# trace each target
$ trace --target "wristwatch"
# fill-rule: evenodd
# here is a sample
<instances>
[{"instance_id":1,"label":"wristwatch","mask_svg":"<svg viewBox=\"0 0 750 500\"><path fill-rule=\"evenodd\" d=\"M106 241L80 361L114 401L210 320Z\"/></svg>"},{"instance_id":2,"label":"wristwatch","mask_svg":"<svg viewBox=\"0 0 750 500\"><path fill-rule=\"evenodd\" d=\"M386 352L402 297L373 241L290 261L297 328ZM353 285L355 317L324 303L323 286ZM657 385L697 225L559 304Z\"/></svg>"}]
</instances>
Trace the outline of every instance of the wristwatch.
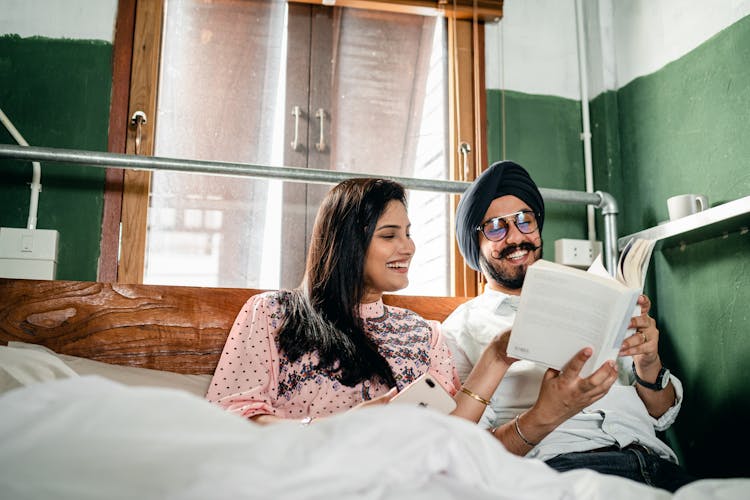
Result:
<instances>
[{"instance_id":1,"label":"wristwatch","mask_svg":"<svg viewBox=\"0 0 750 500\"><path fill-rule=\"evenodd\" d=\"M636 370L635 364L633 361L632 367L632 371L636 381L641 385L647 388L655 391L659 391L664 389L668 384L670 380L670 371L666 367L662 366L656 378L656 381L652 383L645 381L639 377Z\"/></svg>"}]
</instances>

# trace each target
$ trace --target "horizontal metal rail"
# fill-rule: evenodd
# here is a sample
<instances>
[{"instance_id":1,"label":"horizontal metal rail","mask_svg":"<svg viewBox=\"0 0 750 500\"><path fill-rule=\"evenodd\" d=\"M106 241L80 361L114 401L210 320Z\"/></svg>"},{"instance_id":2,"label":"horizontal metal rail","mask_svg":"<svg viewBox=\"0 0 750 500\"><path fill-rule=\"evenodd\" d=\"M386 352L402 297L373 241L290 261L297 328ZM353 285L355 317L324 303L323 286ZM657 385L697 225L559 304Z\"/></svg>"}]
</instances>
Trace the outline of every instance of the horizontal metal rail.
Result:
<instances>
[{"instance_id":1,"label":"horizontal metal rail","mask_svg":"<svg viewBox=\"0 0 750 500\"><path fill-rule=\"evenodd\" d=\"M306 183L334 184L349 178L374 177L385 178L401 183L407 189L459 194L464 192L471 183L467 182L392 176L373 174L278 166L269 166L239 163L181 159L55 148L33 147L0 144L0 158L44 162L65 163L103 168L114 168L156 171L169 171L226 176L277 179ZM617 241L616 221L617 205L609 194L599 191L592 193L580 191L540 188L541 193L545 201L591 205L602 210L605 232L604 250L605 254L605 264L610 273L614 273L617 257L616 249Z\"/></svg>"}]
</instances>

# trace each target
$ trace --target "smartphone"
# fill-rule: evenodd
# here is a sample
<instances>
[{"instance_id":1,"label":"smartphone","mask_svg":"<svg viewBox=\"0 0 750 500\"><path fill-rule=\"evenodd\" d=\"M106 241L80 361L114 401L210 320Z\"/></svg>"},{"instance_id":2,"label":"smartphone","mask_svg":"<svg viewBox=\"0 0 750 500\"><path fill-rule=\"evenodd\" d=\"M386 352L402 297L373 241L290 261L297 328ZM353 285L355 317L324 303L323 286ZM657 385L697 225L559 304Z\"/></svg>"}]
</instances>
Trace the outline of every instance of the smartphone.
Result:
<instances>
[{"instance_id":1,"label":"smartphone","mask_svg":"<svg viewBox=\"0 0 750 500\"><path fill-rule=\"evenodd\" d=\"M456 404L452 396L428 373L424 373L413 382L407 386L391 399L391 403L398 403L415 404L418 406L431 408L446 414L450 413L455 409Z\"/></svg>"}]
</instances>

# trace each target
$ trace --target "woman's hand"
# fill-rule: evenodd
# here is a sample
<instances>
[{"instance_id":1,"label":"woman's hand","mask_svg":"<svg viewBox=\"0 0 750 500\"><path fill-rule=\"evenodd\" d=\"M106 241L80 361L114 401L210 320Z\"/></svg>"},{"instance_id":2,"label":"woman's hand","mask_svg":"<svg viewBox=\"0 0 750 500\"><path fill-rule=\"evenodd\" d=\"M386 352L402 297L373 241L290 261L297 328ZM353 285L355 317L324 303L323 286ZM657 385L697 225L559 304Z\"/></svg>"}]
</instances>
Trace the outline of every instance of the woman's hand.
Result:
<instances>
[{"instance_id":1,"label":"woman's hand","mask_svg":"<svg viewBox=\"0 0 750 500\"><path fill-rule=\"evenodd\" d=\"M508 356L507 349L511 334L511 330L507 330L494 337L485 349L493 353L495 358L509 366L519 359Z\"/></svg>"},{"instance_id":2,"label":"woman's hand","mask_svg":"<svg viewBox=\"0 0 750 500\"><path fill-rule=\"evenodd\" d=\"M507 348L510 336L510 330L506 330L495 336L484 349L479 359L468 376L464 381L463 386L471 393L477 395L480 399L469 395L459 389L454 398L457 404L456 408L451 414L477 423L481 417L486 407L485 401L489 401L494 393L510 365L518 359L507 356Z\"/></svg>"},{"instance_id":3,"label":"woman's hand","mask_svg":"<svg viewBox=\"0 0 750 500\"><path fill-rule=\"evenodd\" d=\"M390 403L391 400L398 392L396 387L392 387L388 392L384 394L363 402L359 404L352 408L352 410L360 409L372 406L382 405Z\"/></svg>"}]
</instances>

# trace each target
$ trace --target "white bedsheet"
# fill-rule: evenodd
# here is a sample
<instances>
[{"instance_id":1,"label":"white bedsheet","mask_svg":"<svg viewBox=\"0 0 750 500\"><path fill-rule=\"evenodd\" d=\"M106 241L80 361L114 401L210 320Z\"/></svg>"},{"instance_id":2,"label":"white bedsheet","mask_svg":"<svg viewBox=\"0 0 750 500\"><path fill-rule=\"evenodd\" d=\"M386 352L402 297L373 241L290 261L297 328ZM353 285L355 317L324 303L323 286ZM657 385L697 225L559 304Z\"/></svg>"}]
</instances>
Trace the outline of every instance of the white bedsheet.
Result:
<instances>
[{"instance_id":1,"label":"white bedsheet","mask_svg":"<svg viewBox=\"0 0 750 500\"><path fill-rule=\"evenodd\" d=\"M568 499L652 499L673 498L670 493L619 478L583 470L559 474L540 462L512 456L484 430L459 419L424 409L393 405L351 412L301 427L293 423L262 427L225 412L201 399L176 390L128 387L97 377L83 377L36 384L9 392L0 397L0 490L4 499L240 499L244 498L375 499ZM674 497L684 500L703 498L747 498L739 493L750 488L750 479L699 481L680 490Z\"/></svg>"}]
</instances>

